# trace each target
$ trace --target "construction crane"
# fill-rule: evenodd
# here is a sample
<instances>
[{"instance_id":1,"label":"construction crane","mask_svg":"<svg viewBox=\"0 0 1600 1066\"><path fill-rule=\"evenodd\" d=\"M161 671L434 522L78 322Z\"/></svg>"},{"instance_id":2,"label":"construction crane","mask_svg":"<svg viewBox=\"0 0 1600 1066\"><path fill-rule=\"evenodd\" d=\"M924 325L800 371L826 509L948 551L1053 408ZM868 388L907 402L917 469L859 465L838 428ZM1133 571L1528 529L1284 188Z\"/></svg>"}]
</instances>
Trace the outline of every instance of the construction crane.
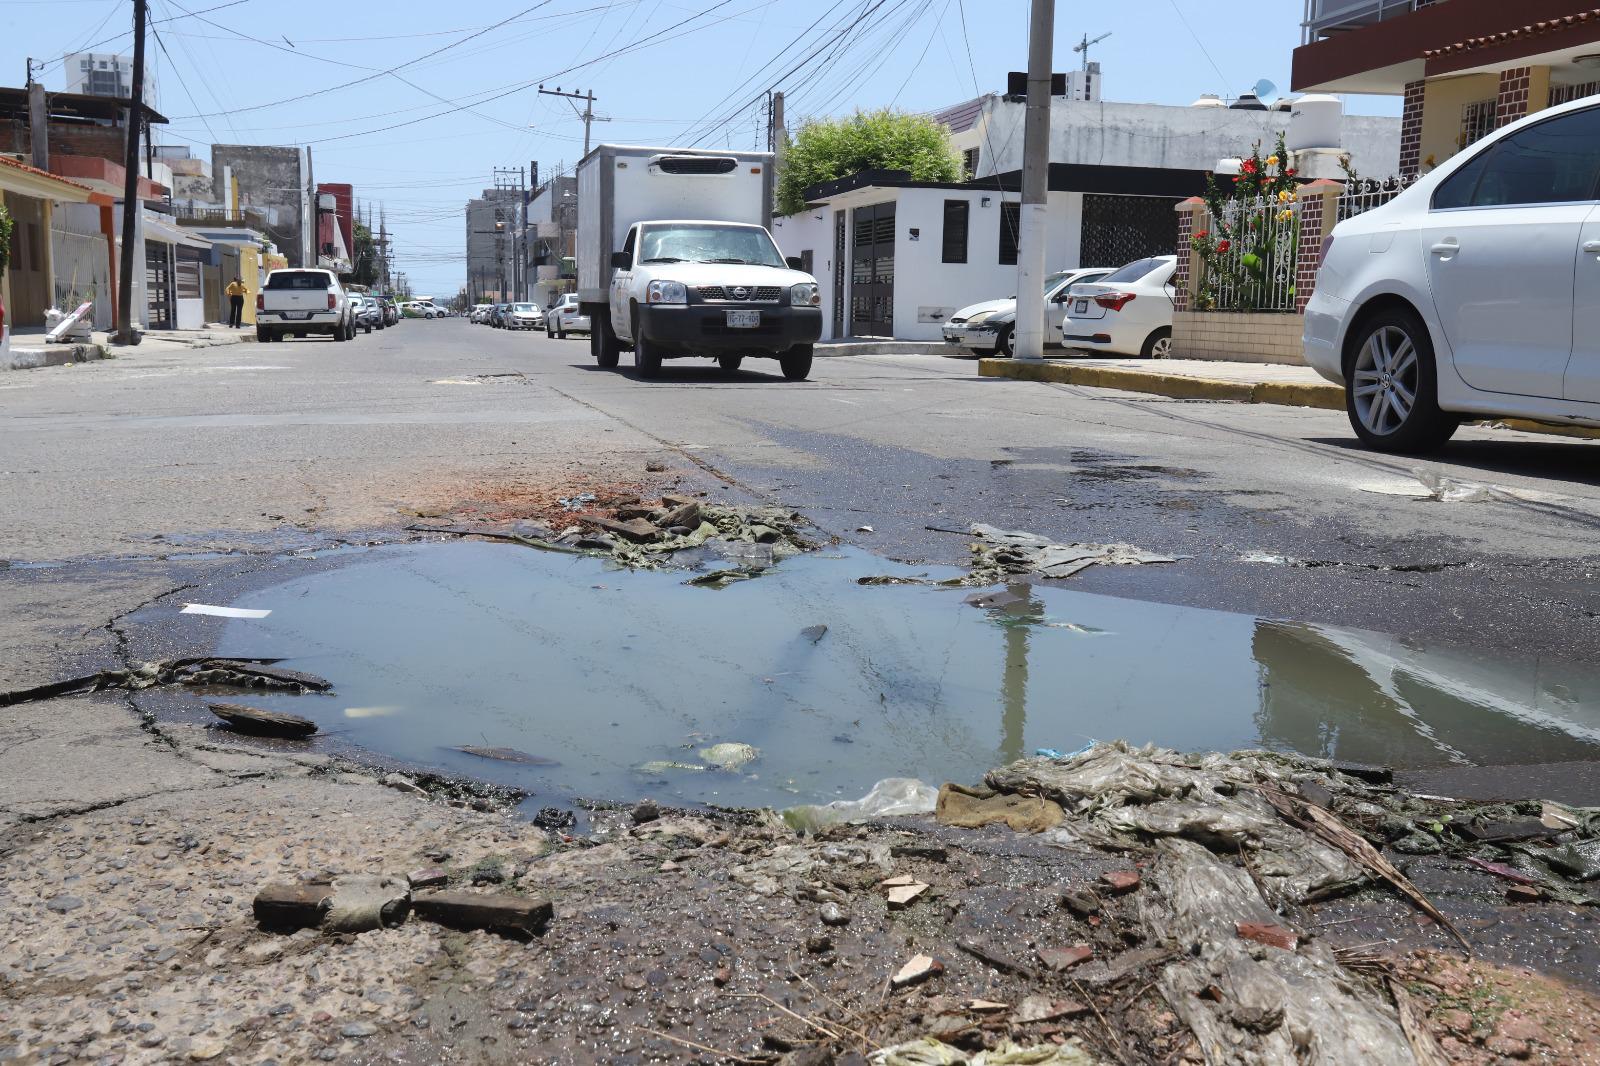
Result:
<instances>
[{"instance_id":1,"label":"construction crane","mask_svg":"<svg viewBox=\"0 0 1600 1066\"><path fill-rule=\"evenodd\" d=\"M1087 72L1089 63L1088 56L1088 51L1091 46L1105 40L1113 34L1107 32L1091 40L1084 34L1082 41L1071 49L1075 52L1081 53L1083 57L1083 70Z\"/></svg>"}]
</instances>

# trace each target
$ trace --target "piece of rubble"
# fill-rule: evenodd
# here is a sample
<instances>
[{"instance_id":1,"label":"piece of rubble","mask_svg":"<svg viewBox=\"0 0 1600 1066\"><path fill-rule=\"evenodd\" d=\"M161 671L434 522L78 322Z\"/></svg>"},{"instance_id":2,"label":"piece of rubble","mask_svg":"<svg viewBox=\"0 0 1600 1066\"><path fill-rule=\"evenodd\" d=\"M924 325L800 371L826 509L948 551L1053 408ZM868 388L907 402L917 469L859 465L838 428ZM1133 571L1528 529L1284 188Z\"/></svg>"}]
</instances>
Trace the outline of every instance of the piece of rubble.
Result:
<instances>
[{"instance_id":1,"label":"piece of rubble","mask_svg":"<svg viewBox=\"0 0 1600 1066\"><path fill-rule=\"evenodd\" d=\"M924 883L916 882L908 885L901 885L889 888L887 895L888 910L904 910L931 887Z\"/></svg>"},{"instance_id":2,"label":"piece of rubble","mask_svg":"<svg viewBox=\"0 0 1600 1066\"><path fill-rule=\"evenodd\" d=\"M442 887L448 883L448 873L440 867L431 867L414 871L406 876L412 889Z\"/></svg>"},{"instance_id":3,"label":"piece of rubble","mask_svg":"<svg viewBox=\"0 0 1600 1066\"><path fill-rule=\"evenodd\" d=\"M1069 910L1076 916L1080 918L1087 918L1099 914L1101 907L1101 901L1091 890L1070 890L1062 894L1060 900L1061 906Z\"/></svg>"},{"instance_id":4,"label":"piece of rubble","mask_svg":"<svg viewBox=\"0 0 1600 1066\"><path fill-rule=\"evenodd\" d=\"M1116 894L1123 894L1138 888L1141 882L1141 876L1137 870L1118 870L1105 872L1100 875L1100 881L1110 891Z\"/></svg>"},{"instance_id":5,"label":"piece of rubble","mask_svg":"<svg viewBox=\"0 0 1600 1066\"><path fill-rule=\"evenodd\" d=\"M665 463L658 461L650 461L645 465L646 472L653 473L661 473L666 471L667 467Z\"/></svg>"},{"instance_id":6,"label":"piece of rubble","mask_svg":"<svg viewBox=\"0 0 1600 1066\"><path fill-rule=\"evenodd\" d=\"M1074 1000L1057 1000L1041 995L1031 995L1023 999L1018 1005L1013 1016L1018 1023L1035 1023L1087 1012L1090 1008Z\"/></svg>"},{"instance_id":7,"label":"piece of rubble","mask_svg":"<svg viewBox=\"0 0 1600 1066\"><path fill-rule=\"evenodd\" d=\"M420 893L412 899L413 910L418 918L460 930L484 930L517 936L541 935L553 916L553 906L549 899L457 891Z\"/></svg>"},{"instance_id":8,"label":"piece of rubble","mask_svg":"<svg viewBox=\"0 0 1600 1066\"><path fill-rule=\"evenodd\" d=\"M1299 941L1297 933L1278 925L1255 922L1244 921L1236 923L1238 937L1283 950L1294 951Z\"/></svg>"},{"instance_id":9,"label":"piece of rubble","mask_svg":"<svg viewBox=\"0 0 1600 1066\"><path fill-rule=\"evenodd\" d=\"M588 524L627 541L640 544L652 543L661 537L661 531L653 524L645 519L634 519L627 521L620 521L599 517L585 516L584 521Z\"/></svg>"},{"instance_id":10,"label":"piece of rubble","mask_svg":"<svg viewBox=\"0 0 1600 1066\"><path fill-rule=\"evenodd\" d=\"M645 799L636 804L631 811L632 821L636 824L643 824L658 820L661 816L660 806L654 800Z\"/></svg>"},{"instance_id":11,"label":"piece of rubble","mask_svg":"<svg viewBox=\"0 0 1600 1066\"><path fill-rule=\"evenodd\" d=\"M1042 948L1038 950L1039 958L1046 968L1055 972L1061 972L1086 961L1093 957L1095 951L1091 945L1081 944L1066 948Z\"/></svg>"},{"instance_id":12,"label":"piece of rubble","mask_svg":"<svg viewBox=\"0 0 1600 1066\"><path fill-rule=\"evenodd\" d=\"M847 913L835 902L828 902L821 907L820 918L824 925L835 927L841 927L847 925L851 920L851 916Z\"/></svg>"},{"instance_id":13,"label":"piece of rubble","mask_svg":"<svg viewBox=\"0 0 1600 1066\"><path fill-rule=\"evenodd\" d=\"M389 773L381 780L384 785L395 790L422 797L426 797L430 794L410 778L398 773Z\"/></svg>"},{"instance_id":14,"label":"piece of rubble","mask_svg":"<svg viewBox=\"0 0 1600 1066\"><path fill-rule=\"evenodd\" d=\"M891 977L891 985L896 988L913 986L943 973L944 963L926 954L917 954Z\"/></svg>"},{"instance_id":15,"label":"piece of rubble","mask_svg":"<svg viewBox=\"0 0 1600 1066\"><path fill-rule=\"evenodd\" d=\"M676 527L682 527L692 530L699 527L701 520L701 507L697 501L689 501L674 507L652 520L658 527L670 529Z\"/></svg>"},{"instance_id":16,"label":"piece of rubble","mask_svg":"<svg viewBox=\"0 0 1600 1066\"><path fill-rule=\"evenodd\" d=\"M1009 1010L1010 1006L1008 1004L981 999L971 999L964 1003L965 1009L977 1013L994 1013Z\"/></svg>"},{"instance_id":17,"label":"piece of rubble","mask_svg":"<svg viewBox=\"0 0 1600 1066\"><path fill-rule=\"evenodd\" d=\"M236 731L256 735L284 738L303 739L317 732L318 727L315 722L301 716L231 703L207 703L208 707L214 715L221 719Z\"/></svg>"}]
</instances>

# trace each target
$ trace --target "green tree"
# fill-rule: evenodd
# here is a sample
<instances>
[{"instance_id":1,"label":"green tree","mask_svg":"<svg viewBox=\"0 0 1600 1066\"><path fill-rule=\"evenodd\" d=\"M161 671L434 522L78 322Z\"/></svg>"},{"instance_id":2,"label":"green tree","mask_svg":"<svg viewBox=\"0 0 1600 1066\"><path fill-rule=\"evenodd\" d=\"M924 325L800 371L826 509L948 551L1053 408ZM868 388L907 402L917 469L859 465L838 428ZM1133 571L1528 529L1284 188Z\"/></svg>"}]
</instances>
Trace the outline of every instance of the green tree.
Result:
<instances>
[{"instance_id":1,"label":"green tree","mask_svg":"<svg viewBox=\"0 0 1600 1066\"><path fill-rule=\"evenodd\" d=\"M784 156L779 178L778 209L780 214L793 214L805 209L804 190L818 183L840 179L868 169L908 170L915 181L957 181L961 175L961 163L949 140L948 128L925 116L885 109L871 112L859 111L847 119L811 121L801 127Z\"/></svg>"},{"instance_id":2,"label":"green tree","mask_svg":"<svg viewBox=\"0 0 1600 1066\"><path fill-rule=\"evenodd\" d=\"M370 229L358 220L353 224L353 242L355 246L352 252L353 270L343 278L348 282L370 287L376 284L378 279L378 265L377 250Z\"/></svg>"}]
</instances>

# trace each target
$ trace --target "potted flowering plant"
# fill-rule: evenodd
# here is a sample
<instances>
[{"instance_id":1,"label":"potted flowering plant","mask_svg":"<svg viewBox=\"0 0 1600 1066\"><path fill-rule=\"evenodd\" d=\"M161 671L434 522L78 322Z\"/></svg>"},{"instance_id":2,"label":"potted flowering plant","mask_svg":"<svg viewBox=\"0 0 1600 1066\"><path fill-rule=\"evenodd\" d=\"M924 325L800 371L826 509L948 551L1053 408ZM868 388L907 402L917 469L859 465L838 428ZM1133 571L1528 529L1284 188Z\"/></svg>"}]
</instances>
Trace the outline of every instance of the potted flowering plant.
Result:
<instances>
[{"instance_id":1,"label":"potted flowering plant","mask_svg":"<svg viewBox=\"0 0 1600 1066\"><path fill-rule=\"evenodd\" d=\"M1210 228L1192 235L1191 244L1201 260L1194 303L1197 310L1256 311L1292 310L1299 241L1299 221L1296 206L1297 170L1289 165L1283 134L1279 135L1273 152L1263 159L1259 141L1240 165L1240 172L1225 186L1210 174L1204 198L1210 214Z\"/></svg>"}]
</instances>

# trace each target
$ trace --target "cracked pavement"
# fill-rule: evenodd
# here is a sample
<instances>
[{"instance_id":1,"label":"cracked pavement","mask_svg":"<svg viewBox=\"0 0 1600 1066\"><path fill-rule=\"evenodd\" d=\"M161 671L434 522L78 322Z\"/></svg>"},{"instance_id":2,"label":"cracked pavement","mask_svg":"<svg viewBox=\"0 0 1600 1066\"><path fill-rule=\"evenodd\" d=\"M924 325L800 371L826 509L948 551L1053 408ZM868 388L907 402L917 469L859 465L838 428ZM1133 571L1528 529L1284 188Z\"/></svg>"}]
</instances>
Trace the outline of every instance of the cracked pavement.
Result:
<instances>
[{"instance_id":1,"label":"cracked pavement","mask_svg":"<svg viewBox=\"0 0 1600 1066\"><path fill-rule=\"evenodd\" d=\"M413 517L469 503L499 506L583 480L637 484L657 461L682 485L792 506L839 540L910 562L963 563L967 540L951 533L976 520L1067 541L1120 541L1183 558L1175 566L1096 568L1072 580L1083 591L1378 630L1466 648L1528 647L1574 663L1600 660L1594 537L1600 518L1595 442L1468 428L1443 454L1416 462L1357 451L1341 415L1319 411L1147 398L1091 389L978 378L969 360L916 356L819 359L811 383L789 385L759 362L731 380L701 362L672 363L657 383L594 369L583 340L557 342L449 321L412 323L341 346L310 342L158 354L0 376L0 692L126 664L121 619L145 604L161 609L296 572L329 547L406 540ZM420 993L380 964L378 946L339 955L320 945L263 948L239 926L255 877L354 862L408 864L430 843L462 855L545 848L545 835L519 822L402 797L320 754L290 755L139 717L127 701L106 693L0 709L0 964L0 1050L9 1030L89 1034L77 1048L120 1046L130 1063L226 1048L250 1063L357 1046L249 1027L271 1004L233 1005L320 966L321 1011L339 1019L414 1017ZM141 1001L182 1025L114 1028L66 993L92 988L109 1002ZM1422 498L1415 467L1511 490L1514 498L1447 503ZM141 637L140 653L203 654L210 629L199 623ZM434 958L442 942L413 927L385 938L384 957ZM217 974L191 988L168 976L187 959L216 959ZM349 992L367 972L388 1000ZM183 839L216 836L205 859ZM84 902L63 912L48 905L63 894Z\"/></svg>"}]
</instances>

